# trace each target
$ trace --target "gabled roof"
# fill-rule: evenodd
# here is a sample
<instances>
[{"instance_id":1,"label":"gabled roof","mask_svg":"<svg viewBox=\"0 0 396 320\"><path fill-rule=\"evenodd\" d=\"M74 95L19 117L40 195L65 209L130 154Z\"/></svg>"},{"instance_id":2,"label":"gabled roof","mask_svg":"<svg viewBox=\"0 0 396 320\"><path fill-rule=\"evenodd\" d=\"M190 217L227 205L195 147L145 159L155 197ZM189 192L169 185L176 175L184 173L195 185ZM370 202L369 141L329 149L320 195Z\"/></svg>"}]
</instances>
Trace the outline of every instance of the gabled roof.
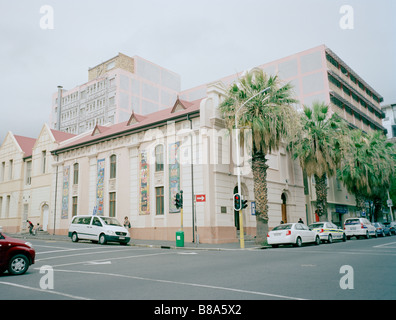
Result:
<instances>
[{"instance_id":1,"label":"gabled roof","mask_svg":"<svg viewBox=\"0 0 396 320\"><path fill-rule=\"evenodd\" d=\"M61 142L76 136L75 134L68 133L60 131L54 129L50 129L50 130L54 137L55 141L60 142Z\"/></svg>"},{"instance_id":2,"label":"gabled roof","mask_svg":"<svg viewBox=\"0 0 396 320\"><path fill-rule=\"evenodd\" d=\"M24 153L24 157L28 157L32 155L32 150L34 145L36 141L36 139L23 136L15 135L13 136Z\"/></svg>"},{"instance_id":3,"label":"gabled roof","mask_svg":"<svg viewBox=\"0 0 396 320\"><path fill-rule=\"evenodd\" d=\"M133 112L129 120L127 121L105 127L101 126L95 131L96 135L87 135L82 134L81 138L77 138L57 149L52 151L53 154L57 154L86 145L93 144L98 142L125 135L132 134L136 132L145 130L163 125L168 121L177 120L187 116L187 114L199 114L201 99L190 102L188 101L177 99L174 107L165 109L143 116ZM178 106L178 102L182 105L182 109L175 112L174 108Z\"/></svg>"},{"instance_id":4,"label":"gabled roof","mask_svg":"<svg viewBox=\"0 0 396 320\"><path fill-rule=\"evenodd\" d=\"M133 110L132 113L126 125L128 126L132 125L136 123L140 123L142 121L146 119L146 117L142 115L136 114Z\"/></svg>"},{"instance_id":5,"label":"gabled roof","mask_svg":"<svg viewBox=\"0 0 396 320\"><path fill-rule=\"evenodd\" d=\"M97 124L96 125L91 135L92 136L98 135L104 132L110 128L105 126L101 126Z\"/></svg>"}]
</instances>

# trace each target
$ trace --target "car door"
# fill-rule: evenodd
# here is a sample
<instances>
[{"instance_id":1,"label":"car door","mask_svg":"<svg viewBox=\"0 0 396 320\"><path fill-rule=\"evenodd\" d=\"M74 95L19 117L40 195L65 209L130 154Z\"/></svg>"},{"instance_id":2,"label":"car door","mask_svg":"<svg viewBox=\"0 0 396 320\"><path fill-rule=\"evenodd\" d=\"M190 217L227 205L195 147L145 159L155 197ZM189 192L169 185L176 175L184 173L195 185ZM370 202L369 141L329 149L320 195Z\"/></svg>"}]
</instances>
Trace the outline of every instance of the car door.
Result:
<instances>
[{"instance_id":1,"label":"car door","mask_svg":"<svg viewBox=\"0 0 396 320\"><path fill-rule=\"evenodd\" d=\"M5 265L7 264L6 258L7 254L8 246L9 243L8 242L2 234L1 232L0 235L0 268Z\"/></svg>"},{"instance_id":2,"label":"car door","mask_svg":"<svg viewBox=\"0 0 396 320\"><path fill-rule=\"evenodd\" d=\"M93 217L93 218L90 225L90 231L92 236L92 240L99 240L99 236L103 228L103 226L99 218L97 217Z\"/></svg>"},{"instance_id":3,"label":"car door","mask_svg":"<svg viewBox=\"0 0 396 320\"><path fill-rule=\"evenodd\" d=\"M303 242L314 242L315 240L316 233L310 230L309 227L304 224L300 224L301 228L302 226Z\"/></svg>"}]
</instances>

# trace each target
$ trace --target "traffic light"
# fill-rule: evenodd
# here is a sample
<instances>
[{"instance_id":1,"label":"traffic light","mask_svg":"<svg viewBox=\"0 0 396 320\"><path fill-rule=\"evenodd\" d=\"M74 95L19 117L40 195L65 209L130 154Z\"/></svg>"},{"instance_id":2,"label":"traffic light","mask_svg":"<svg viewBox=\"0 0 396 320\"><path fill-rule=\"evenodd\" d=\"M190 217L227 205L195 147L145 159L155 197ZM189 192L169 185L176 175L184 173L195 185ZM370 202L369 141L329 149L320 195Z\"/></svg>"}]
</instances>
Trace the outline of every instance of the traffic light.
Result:
<instances>
[{"instance_id":1,"label":"traffic light","mask_svg":"<svg viewBox=\"0 0 396 320\"><path fill-rule=\"evenodd\" d=\"M247 208L248 204L247 205L247 200L242 200L242 209L243 209Z\"/></svg>"},{"instance_id":2,"label":"traffic light","mask_svg":"<svg viewBox=\"0 0 396 320\"><path fill-rule=\"evenodd\" d=\"M238 194L234 194L234 199L233 197L234 201L233 202L234 206L234 210L237 211L241 210L241 198L240 194L236 193Z\"/></svg>"},{"instance_id":3,"label":"traffic light","mask_svg":"<svg viewBox=\"0 0 396 320\"><path fill-rule=\"evenodd\" d=\"M182 208L183 208L183 198L182 193L177 193L175 199L175 205L177 209Z\"/></svg>"}]
</instances>

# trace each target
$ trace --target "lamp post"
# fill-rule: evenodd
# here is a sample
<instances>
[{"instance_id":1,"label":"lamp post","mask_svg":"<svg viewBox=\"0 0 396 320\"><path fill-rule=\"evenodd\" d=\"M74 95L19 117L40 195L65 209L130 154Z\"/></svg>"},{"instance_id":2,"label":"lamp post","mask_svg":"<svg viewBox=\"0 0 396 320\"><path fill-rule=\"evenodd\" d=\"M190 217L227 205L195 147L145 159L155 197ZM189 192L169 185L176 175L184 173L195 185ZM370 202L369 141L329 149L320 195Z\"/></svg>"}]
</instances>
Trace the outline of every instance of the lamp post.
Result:
<instances>
[{"instance_id":1,"label":"lamp post","mask_svg":"<svg viewBox=\"0 0 396 320\"><path fill-rule=\"evenodd\" d=\"M269 90L270 88L271 87L267 87L251 97L247 100L239 107L235 113L235 120L236 138L236 142L237 172L237 177L238 191L237 193L241 194L241 186L240 169L240 165L239 138L239 133L237 117L239 111L251 100L257 96ZM242 210L238 210L240 230L240 248L245 248L244 239L243 223L243 219Z\"/></svg>"}]
</instances>

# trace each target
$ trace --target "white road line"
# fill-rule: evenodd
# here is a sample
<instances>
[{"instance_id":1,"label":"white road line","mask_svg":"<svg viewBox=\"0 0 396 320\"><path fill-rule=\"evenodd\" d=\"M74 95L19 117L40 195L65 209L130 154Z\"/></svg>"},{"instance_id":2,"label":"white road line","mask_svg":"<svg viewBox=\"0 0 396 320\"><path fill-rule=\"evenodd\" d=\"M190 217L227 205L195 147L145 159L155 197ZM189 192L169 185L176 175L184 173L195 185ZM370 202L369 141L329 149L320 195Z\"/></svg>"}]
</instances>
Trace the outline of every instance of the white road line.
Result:
<instances>
[{"instance_id":1,"label":"white road line","mask_svg":"<svg viewBox=\"0 0 396 320\"><path fill-rule=\"evenodd\" d=\"M102 251L88 252L72 254L64 255L60 256L56 256L45 258L37 259L36 262L60 258L65 258L70 257L83 255L98 254L108 253L124 251L131 250L129 249L125 249L113 250L109 249L109 250Z\"/></svg>"},{"instance_id":2,"label":"white road line","mask_svg":"<svg viewBox=\"0 0 396 320\"><path fill-rule=\"evenodd\" d=\"M392 243L380 244L382 245L373 246L373 248L378 248L382 247L396 244L396 242L390 242Z\"/></svg>"},{"instance_id":3,"label":"white road line","mask_svg":"<svg viewBox=\"0 0 396 320\"><path fill-rule=\"evenodd\" d=\"M93 300L91 299L74 295L72 295L56 291L50 290L46 290L38 288L12 283L6 282L2 282L1 280L0 284L17 287L20 288L32 290L50 294L59 295L70 298L74 299L83 300Z\"/></svg>"},{"instance_id":4,"label":"white road line","mask_svg":"<svg viewBox=\"0 0 396 320\"><path fill-rule=\"evenodd\" d=\"M76 273L88 274L108 276L115 277L125 278L138 280L156 282L170 284L188 286L205 288L219 290L250 294L255 295L266 296L275 298L279 298L293 300L308 300L306 299L300 298L281 295L267 293L240 289L230 288L210 285L191 283L181 282L168 280L154 279L142 277L124 275L118 274L108 273L89 271L67 270L56 269L55 272Z\"/></svg>"},{"instance_id":5,"label":"white road line","mask_svg":"<svg viewBox=\"0 0 396 320\"><path fill-rule=\"evenodd\" d=\"M171 254L171 252L165 252L161 253L157 253L149 254L137 255L122 257L114 258L110 258L108 257L104 259L92 260L83 261L70 263L55 265L51 265L51 267L56 268L54 267L68 266L72 265L85 264L95 262L107 261L112 260L110 261L119 260L133 258L137 258L144 257L162 255L167 254ZM41 269L39 268L35 268L36 270ZM116 251L112 251L110 252L114 252ZM120 251L122 250L117 250ZM46 259L41 259L44 260Z\"/></svg>"}]
</instances>

